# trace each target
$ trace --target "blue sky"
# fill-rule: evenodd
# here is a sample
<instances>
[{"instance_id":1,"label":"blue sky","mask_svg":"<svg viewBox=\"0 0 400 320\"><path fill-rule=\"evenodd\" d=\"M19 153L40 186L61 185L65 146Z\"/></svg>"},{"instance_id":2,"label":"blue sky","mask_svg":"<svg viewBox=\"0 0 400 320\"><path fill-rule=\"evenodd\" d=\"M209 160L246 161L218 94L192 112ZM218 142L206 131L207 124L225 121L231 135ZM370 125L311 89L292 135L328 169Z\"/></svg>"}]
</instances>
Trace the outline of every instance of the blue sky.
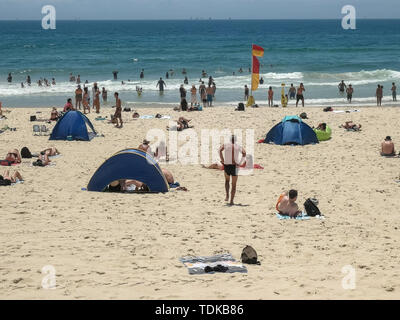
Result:
<instances>
[{"instance_id":1,"label":"blue sky","mask_svg":"<svg viewBox=\"0 0 400 320\"><path fill-rule=\"evenodd\" d=\"M230 17L236 19L337 19L342 17L341 12L342 7L349 4L355 6L358 18L400 18L400 0L0 0L0 20L42 20L41 8L45 5L54 5L57 11L57 19L91 19L125 19L129 20L146 19L181 19L200 18L226 19Z\"/></svg>"}]
</instances>

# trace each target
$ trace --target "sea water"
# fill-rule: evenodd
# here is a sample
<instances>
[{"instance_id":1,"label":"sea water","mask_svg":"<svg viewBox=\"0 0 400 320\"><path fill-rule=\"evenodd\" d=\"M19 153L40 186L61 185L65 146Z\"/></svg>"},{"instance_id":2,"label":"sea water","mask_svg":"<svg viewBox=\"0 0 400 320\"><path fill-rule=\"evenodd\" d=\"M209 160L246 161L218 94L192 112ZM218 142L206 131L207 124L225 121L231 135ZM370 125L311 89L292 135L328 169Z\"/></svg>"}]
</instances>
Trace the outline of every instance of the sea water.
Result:
<instances>
[{"instance_id":1,"label":"sea water","mask_svg":"<svg viewBox=\"0 0 400 320\"><path fill-rule=\"evenodd\" d=\"M82 83L88 80L90 86L97 80L99 87L107 88L110 103L116 90L125 104L156 106L160 104L177 104L180 100L178 90L185 77L181 70L186 69L189 82L185 87L188 91L193 83L198 87L202 69L213 77L217 87L216 105L235 105L244 99L244 84L250 86L251 47L253 43L263 47L266 53L260 58L261 72L264 82L254 94L257 103L266 104L268 86L272 86L275 92L275 103L280 103L281 83L298 85L304 82L306 105L342 105L347 103L345 96L339 94L337 85L342 80L354 87L353 104L358 105L374 104L377 84L384 85L385 103L391 100L391 82L400 83L400 20L357 20L357 30L343 30L339 20L181 20L177 21L57 21L56 30L42 30L41 21L0 21L0 101L7 106L38 106L63 105L68 97L73 98L76 85L68 81L69 73L80 74ZM39 87L36 82L41 78L56 79L57 84L49 87ZM167 84L163 95L159 94L156 84L161 76ZM31 76L33 86L22 88L20 84L26 80L27 75ZM173 76L165 80L165 73L170 70L175 70ZM137 96L136 86L143 87L143 95ZM7 76L10 71L13 76L13 83L7 83ZM119 71L117 81L113 80L113 70ZM144 68L144 79L138 78ZM238 73L241 67L244 73Z\"/></svg>"}]
</instances>

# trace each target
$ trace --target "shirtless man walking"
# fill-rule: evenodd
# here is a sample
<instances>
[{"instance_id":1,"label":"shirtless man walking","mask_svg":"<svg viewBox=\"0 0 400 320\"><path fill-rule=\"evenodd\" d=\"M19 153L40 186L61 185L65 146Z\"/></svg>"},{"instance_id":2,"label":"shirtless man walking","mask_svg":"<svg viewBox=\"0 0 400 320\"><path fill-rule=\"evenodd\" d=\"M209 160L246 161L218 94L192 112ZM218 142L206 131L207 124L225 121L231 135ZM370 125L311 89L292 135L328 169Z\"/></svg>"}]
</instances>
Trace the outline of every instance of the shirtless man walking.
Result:
<instances>
[{"instance_id":1,"label":"shirtless man walking","mask_svg":"<svg viewBox=\"0 0 400 320\"><path fill-rule=\"evenodd\" d=\"M236 191L236 187L238 176L238 168L242 164L246 157L246 152L243 147L236 143L236 138L233 134L229 143L223 144L220 148L219 152L221 164L224 166L225 186L226 196L225 201L229 201L230 178L232 175L232 187L231 192L230 205L234 205L234 199ZM238 161L239 157L239 153L243 155L240 161Z\"/></svg>"},{"instance_id":2,"label":"shirtless man walking","mask_svg":"<svg viewBox=\"0 0 400 320\"><path fill-rule=\"evenodd\" d=\"M294 218L299 214L301 213L298 206L296 202L298 193L297 190L290 190L289 192L285 192L281 197L276 207L280 214Z\"/></svg>"},{"instance_id":3,"label":"shirtless man walking","mask_svg":"<svg viewBox=\"0 0 400 320\"><path fill-rule=\"evenodd\" d=\"M116 128L122 128L123 124L122 117L122 104L120 98L119 100L119 95L117 91L116 93L115 91L114 96L116 100L116 106L115 104L116 110L114 116L114 118L116 122ZM120 125L118 125L118 118L120 122Z\"/></svg>"}]
</instances>

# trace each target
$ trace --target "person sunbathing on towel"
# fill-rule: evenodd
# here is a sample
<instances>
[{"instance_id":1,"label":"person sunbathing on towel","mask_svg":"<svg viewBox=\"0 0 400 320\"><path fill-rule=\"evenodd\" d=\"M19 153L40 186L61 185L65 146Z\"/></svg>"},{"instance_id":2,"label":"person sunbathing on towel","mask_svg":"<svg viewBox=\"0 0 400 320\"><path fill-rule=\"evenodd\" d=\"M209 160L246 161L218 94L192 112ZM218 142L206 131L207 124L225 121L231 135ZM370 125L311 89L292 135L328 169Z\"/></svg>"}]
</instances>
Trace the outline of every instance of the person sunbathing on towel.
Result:
<instances>
[{"instance_id":1,"label":"person sunbathing on towel","mask_svg":"<svg viewBox=\"0 0 400 320\"><path fill-rule=\"evenodd\" d=\"M281 195L276 206L276 208L281 215L288 216L292 218L298 217L296 216L302 213L299 210L299 208L296 202L298 193L297 190L290 190L289 192L285 192L285 193Z\"/></svg>"},{"instance_id":2,"label":"person sunbathing on towel","mask_svg":"<svg viewBox=\"0 0 400 320\"><path fill-rule=\"evenodd\" d=\"M12 164L17 164L21 163L21 156L18 150L16 149L11 149L7 154L5 160L9 161Z\"/></svg>"},{"instance_id":3,"label":"person sunbathing on towel","mask_svg":"<svg viewBox=\"0 0 400 320\"><path fill-rule=\"evenodd\" d=\"M362 127L361 124L359 125L356 124L351 121L347 121L340 127L342 127L348 130L352 130L359 131L361 128Z\"/></svg>"},{"instance_id":4,"label":"person sunbathing on towel","mask_svg":"<svg viewBox=\"0 0 400 320\"><path fill-rule=\"evenodd\" d=\"M6 186L19 181L23 181L23 179L21 175L18 171L15 171L13 175L10 175L10 171L8 170L7 170L2 174L4 175L0 175L0 185Z\"/></svg>"},{"instance_id":5,"label":"person sunbathing on towel","mask_svg":"<svg viewBox=\"0 0 400 320\"><path fill-rule=\"evenodd\" d=\"M381 155L384 156L394 156L395 154L395 149L394 144L390 136L387 136L381 145Z\"/></svg>"},{"instance_id":6,"label":"person sunbathing on towel","mask_svg":"<svg viewBox=\"0 0 400 320\"><path fill-rule=\"evenodd\" d=\"M43 167L48 165L51 161L48 157L48 156L45 151L41 151L38 158L33 164L35 166L39 166Z\"/></svg>"},{"instance_id":7,"label":"person sunbathing on towel","mask_svg":"<svg viewBox=\"0 0 400 320\"><path fill-rule=\"evenodd\" d=\"M42 151L43 152L49 157L51 156L55 156L60 154L60 153L55 147L52 147L48 148Z\"/></svg>"}]
</instances>

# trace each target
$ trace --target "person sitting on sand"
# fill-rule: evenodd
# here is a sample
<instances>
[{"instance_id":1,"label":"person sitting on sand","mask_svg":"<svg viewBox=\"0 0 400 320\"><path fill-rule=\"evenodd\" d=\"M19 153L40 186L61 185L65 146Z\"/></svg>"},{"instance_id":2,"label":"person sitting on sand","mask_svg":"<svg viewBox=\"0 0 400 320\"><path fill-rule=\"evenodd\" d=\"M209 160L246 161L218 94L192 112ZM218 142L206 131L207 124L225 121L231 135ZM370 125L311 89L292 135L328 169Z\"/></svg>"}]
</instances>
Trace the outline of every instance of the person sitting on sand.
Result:
<instances>
[{"instance_id":1,"label":"person sitting on sand","mask_svg":"<svg viewBox=\"0 0 400 320\"><path fill-rule=\"evenodd\" d=\"M5 160L9 161L12 164L17 164L21 163L21 157L20 152L16 149L11 149L7 154L5 158Z\"/></svg>"},{"instance_id":2,"label":"person sitting on sand","mask_svg":"<svg viewBox=\"0 0 400 320\"><path fill-rule=\"evenodd\" d=\"M174 182L174 178L172 174L169 170L162 168L162 172L164 175L168 183L169 184L173 184Z\"/></svg>"},{"instance_id":3,"label":"person sitting on sand","mask_svg":"<svg viewBox=\"0 0 400 320\"><path fill-rule=\"evenodd\" d=\"M10 175L10 172L11 171L7 170L2 174L4 175L0 175L0 186L8 186L12 184L12 183L16 183L20 181L23 181L23 179L21 175L18 171L15 171L14 174Z\"/></svg>"},{"instance_id":4,"label":"person sitting on sand","mask_svg":"<svg viewBox=\"0 0 400 320\"><path fill-rule=\"evenodd\" d=\"M59 116L59 114L56 108L54 107L53 106L51 113L50 121L57 121Z\"/></svg>"},{"instance_id":5,"label":"person sitting on sand","mask_svg":"<svg viewBox=\"0 0 400 320\"><path fill-rule=\"evenodd\" d=\"M299 210L299 208L296 202L298 194L299 193L295 190L291 190L288 192L286 192L279 197L276 207L277 211L282 215L292 217L290 218L294 218L298 215L302 213Z\"/></svg>"},{"instance_id":6,"label":"person sitting on sand","mask_svg":"<svg viewBox=\"0 0 400 320\"><path fill-rule=\"evenodd\" d=\"M394 156L395 154L395 149L394 144L390 136L387 136L381 145L381 155L384 156Z\"/></svg>"},{"instance_id":7,"label":"person sitting on sand","mask_svg":"<svg viewBox=\"0 0 400 320\"><path fill-rule=\"evenodd\" d=\"M321 123L317 126L316 130L322 131L326 131L326 127L327 127L326 123Z\"/></svg>"},{"instance_id":8,"label":"person sitting on sand","mask_svg":"<svg viewBox=\"0 0 400 320\"><path fill-rule=\"evenodd\" d=\"M73 111L74 109L73 105L72 104L72 100L70 97L67 101L67 102L64 107L63 112Z\"/></svg>"},{"instance_id":9,"label":"person sitting on sand","mask_svg":"<svg viewBox=\"0 0 400 320\"><path fill-rule=\"evenodd\" d=\"M151 153L150 142L148 140L144 139L142 143L142 144L139 145L138 149L146 153L152 154Z\"/></svg>"},{"instance_id":10,"label":"person sitting on sand","mask_svg":"<svg viewBox=\"0 0 400 320\"><path fill-rule=\"evenodd\" d=\"M346 121L345 124L342 124L341 127L346 129L349 130L359 131L361 128L362 127L361 124L359 125L356 124L351 121Z\"/></svg>"}]
</instances>

